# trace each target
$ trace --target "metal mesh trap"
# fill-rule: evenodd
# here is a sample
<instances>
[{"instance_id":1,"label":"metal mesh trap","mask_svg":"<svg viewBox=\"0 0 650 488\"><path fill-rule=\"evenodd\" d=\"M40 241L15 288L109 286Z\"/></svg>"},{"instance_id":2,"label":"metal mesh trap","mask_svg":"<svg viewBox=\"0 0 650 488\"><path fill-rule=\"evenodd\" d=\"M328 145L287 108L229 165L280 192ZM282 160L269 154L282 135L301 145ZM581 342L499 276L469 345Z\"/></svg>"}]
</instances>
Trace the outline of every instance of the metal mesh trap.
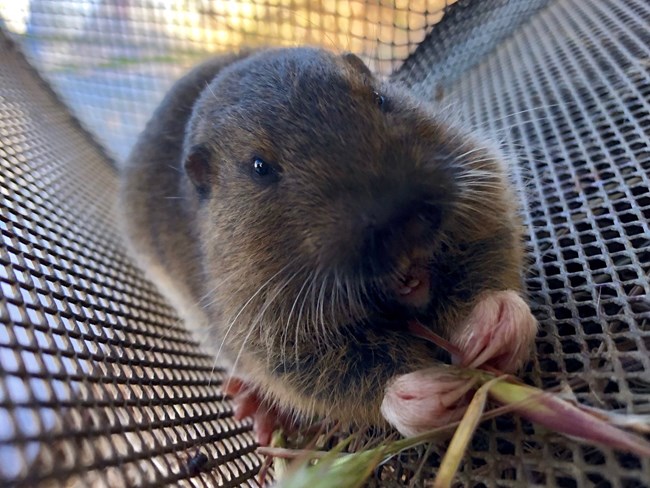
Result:
<instances>
[{"instance_id":1,"label":"metal mesh trap","mask_svg":"<svg viewBox=\"0 0 650 488\"><path fill-rule=\"evenodd\" d=\"M530 264L526 279L531 305L541 324L536 357L528 371L528 379L540 387L568 386L583 403L626 413L650 413L650 37L650 5L645 0L460 0L442 16L441 7L425 2L366 2L302 2L172 2L171 14L156 1L71 2L32 0L21 18L0 5L4 27L79 119L120 161L171 80L200 57L241 44L333 43L366 56L375 66L412 87L418 94L455 107L466 121L502 143L512 156L526 205ZM6 486L221 486L258 485L254 475L262 465L246 423L235 422L220 389L222 374L178 322L174 314L126 256L115 223L116 175L102 152L5 38L0 43L0 478ZM512 416L485 422L475 439L458 478L460 486L643 487L650 483L650 461L569 441ZM440 459L441 446L407 452L379 469L373 480L377 486L426 485ZM181 12L198 34L167 26Z\"/></svg>"}]
</instances>

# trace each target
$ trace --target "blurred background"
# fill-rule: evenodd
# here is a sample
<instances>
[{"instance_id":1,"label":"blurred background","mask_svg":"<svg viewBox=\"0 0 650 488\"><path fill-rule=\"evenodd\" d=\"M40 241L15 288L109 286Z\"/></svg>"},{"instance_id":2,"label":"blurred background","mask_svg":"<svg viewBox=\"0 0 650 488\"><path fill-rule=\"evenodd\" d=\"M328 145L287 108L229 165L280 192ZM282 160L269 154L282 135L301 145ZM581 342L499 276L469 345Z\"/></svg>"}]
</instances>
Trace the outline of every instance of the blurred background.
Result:
<instances>
[{"instance_id":1,"label":"blurred background","mask_svg":"<svg viewBox=\"0 0 650 488\"><path fill-rule=\"evenodd\" d=\"M417 45L443 16L445 7L456 0L379 0L375 1L309 0L224 1L210 0L0 0L0 23L21 46L29 60L118 164L126 158L140 131L170 85L190 67L211 54L236 49L240 46L313 45L358 53L377 73L388 74L415 50Z\"/></svg>"}]
</instances>

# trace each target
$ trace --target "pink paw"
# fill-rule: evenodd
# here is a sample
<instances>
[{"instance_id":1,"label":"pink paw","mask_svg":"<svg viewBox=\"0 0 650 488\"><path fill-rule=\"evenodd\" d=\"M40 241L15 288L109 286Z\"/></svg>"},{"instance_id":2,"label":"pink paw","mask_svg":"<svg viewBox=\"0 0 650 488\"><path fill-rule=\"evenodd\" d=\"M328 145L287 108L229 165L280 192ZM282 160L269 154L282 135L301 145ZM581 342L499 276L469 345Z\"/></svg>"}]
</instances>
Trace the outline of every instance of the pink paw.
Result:
<instances>
[{"instance_id":1,"label":"pink paw","mask_svg":"<svg viewBox=\"0 0 650 488\"><path fill-rule=\"evenodd\" d=\"M537 330L537 323L525 302L513 291L502 291L485 294L477 304L461 329L452 339L452 344L458 352L458 357L453 357L454 363L470 368L489 367L508 373L515 372L528 358ZM404 436L412 436L450 423L460 419L465 411L471 396L467 393L476 387L476 381L447 370L442 366L420 370L394 378L387 386L381 409L383 417ZM443 339L432 337L420 324L411 324L411 331L416 336L431 340L444 348Z\"/></svg>"},{"instance_id":2,"label":"pink paw","mask_svg":"<svg viewBox=\"0 0 650 488\"><path fill-rule=\"evenodd\" d=\"M224 390L226 394L232 397L235 407L234 412L234 416L238 421L247 417L252 417L253 421L253 430L257 443L262 446L269 446L273 433L276 429L281 428L289 430L293 427L293 423L288 415L282 412L276 407L263 400L262 396L255 387L238 378L231 378L225 385Z\"/></svg>"},{"instance_id":3,"label":"pink paw","mask_svg":"<svg viewBox=\"0 0 650 488\"><path fill-rule=\"evenodd\" d=\"M486 365L506 373L515 373L529 358L532 344L537 332L537 322L526 303L516 292L510 290L486 293L475 307L466 321L461 332L452 337L452 343L458 347L462 353L460 358L454 358L454 363L466 367L475 368Z\"/></svg>"},{"instance_id":4,"label":"pink paw","mask_svg":"<svg viewBox=\"0 0 650 488\"><path fill-rule=\"evenodd\" d=\"M444 367L434 367L398 376L388 384L381 407L382 416L403 435L407 437L416 435L438 427L444 426L461 418L465 411L470 397L466 394L475 387L475 382L466 378L445 371Z\"/></svg>"}]
</instances>

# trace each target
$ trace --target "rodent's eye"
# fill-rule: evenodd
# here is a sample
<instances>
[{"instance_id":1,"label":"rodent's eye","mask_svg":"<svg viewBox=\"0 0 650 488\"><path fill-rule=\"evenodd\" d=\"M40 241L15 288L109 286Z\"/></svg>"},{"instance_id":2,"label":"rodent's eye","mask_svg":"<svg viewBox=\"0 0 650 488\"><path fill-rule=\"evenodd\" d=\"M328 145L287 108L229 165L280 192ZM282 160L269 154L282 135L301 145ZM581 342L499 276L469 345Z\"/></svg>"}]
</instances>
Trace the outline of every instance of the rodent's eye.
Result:
<instances>
[{"instance_id":1,"label":"rodent's eye","mask_svg":"<svg viewBox=\"0 0 650 488\"><path fill-rule=\"evenodd\" d=\"M279 181L279 170L272 164L258 157L252 159L251 177L257 182L261 184L270 184Z\"/></svg>"},{"instance_id":2,"label":"rodent's eye","mask_svg":"<svg viewBox=\"0 0 650 488\"><path fill-rule=\"evenodd\" d=\"M270 166L266 162L259 158L256 158L253 163L253 166L254 170L258 176L266 176L271 170Z\"/></svg>"},{"instance_id":3,"label":"rodent's eye","mask_svg":"<svg viewBox=\"0 0 650 488\"><path fill-rule=\"evenodd\" d=\"M386 98L378 92L377 91L373 91L373 99L375 103L380 109L384 110L386 107Z\"/></svg>"}]
</instances>

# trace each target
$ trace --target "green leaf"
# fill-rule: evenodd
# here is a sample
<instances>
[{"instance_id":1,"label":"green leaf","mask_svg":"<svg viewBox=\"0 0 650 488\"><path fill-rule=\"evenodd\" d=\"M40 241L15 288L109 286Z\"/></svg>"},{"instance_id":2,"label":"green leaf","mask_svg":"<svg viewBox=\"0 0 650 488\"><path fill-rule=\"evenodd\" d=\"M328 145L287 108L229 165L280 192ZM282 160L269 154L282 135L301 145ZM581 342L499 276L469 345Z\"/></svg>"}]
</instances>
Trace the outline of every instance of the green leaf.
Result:
<instances>
[{"instance_id":1,"label":"green leaf","mask_svg":"<svg viewBox=\"0 0 650 488\"><path fill-rule=\"evenodd\" d=\"M295 470L291 472L276 485L281 488L333 488L357 488L362 486L376 467L384 458L384 447L349 454L341 454L337 451L333 451L326 456L321 458L316 464L302 463Z\"/></svg>"}]
</instances>

